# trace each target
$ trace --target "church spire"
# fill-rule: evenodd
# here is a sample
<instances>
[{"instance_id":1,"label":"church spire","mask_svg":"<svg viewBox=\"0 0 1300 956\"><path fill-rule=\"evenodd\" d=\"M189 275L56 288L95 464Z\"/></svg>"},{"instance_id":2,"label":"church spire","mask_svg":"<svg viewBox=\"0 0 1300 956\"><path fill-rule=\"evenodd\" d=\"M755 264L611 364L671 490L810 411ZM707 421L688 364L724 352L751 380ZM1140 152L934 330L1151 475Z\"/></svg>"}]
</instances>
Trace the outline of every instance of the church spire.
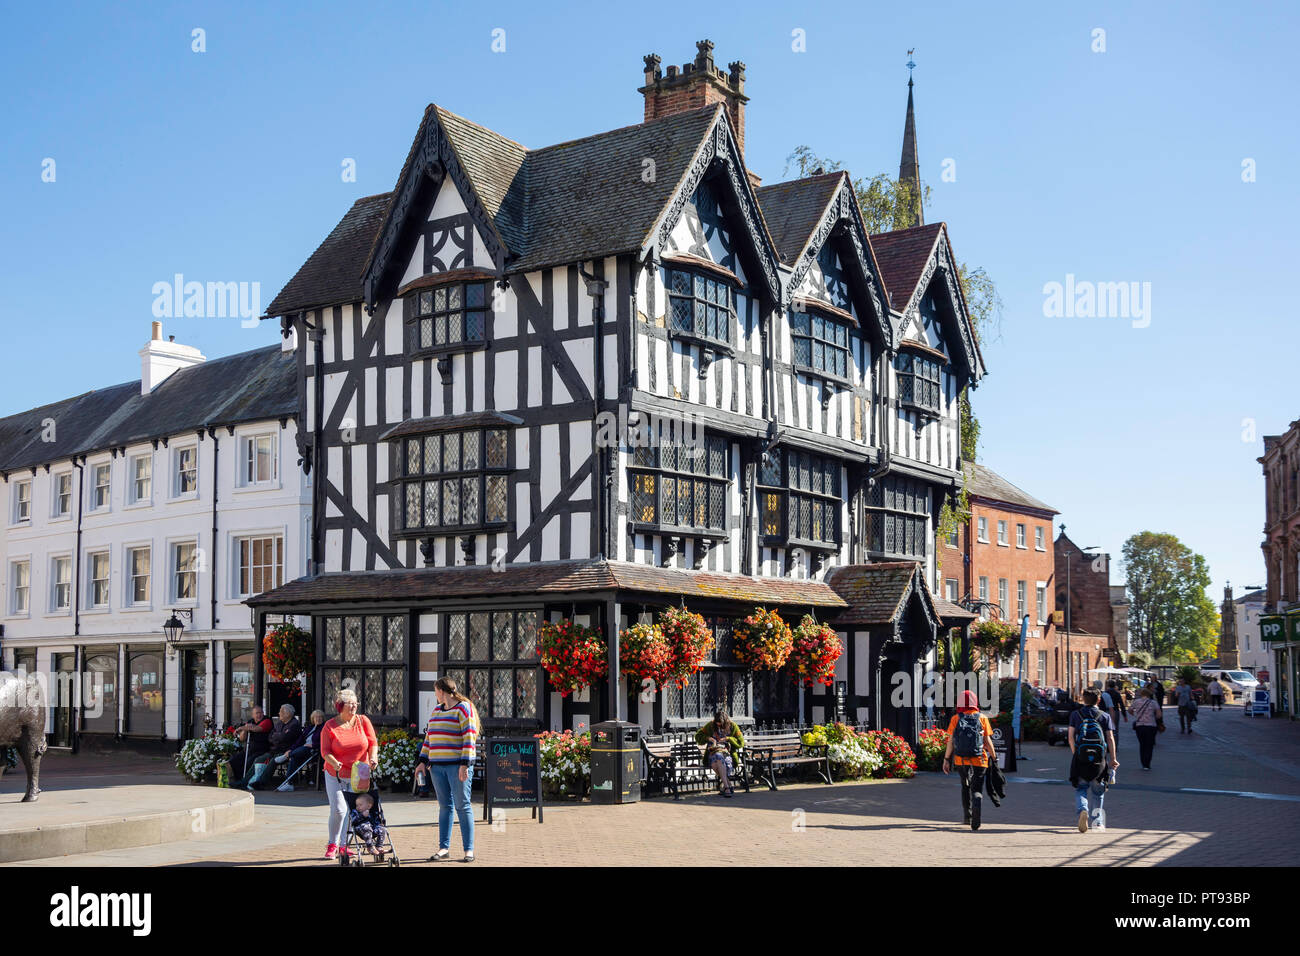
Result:
<instances>
[{"instance_id":1,"label":"church spire","mask_svg":"<svg viewBox=\"0 0 1300 956\"><path fill-rule=\"evenodd\" d=\"M908 51L909 59L907 64L909 71L908 98L899 175L900 183L910 183L915 190L914 209L914 225L923 225L922 199L915 126L912 71L916 65L911 58L914 49Z\"/></svg>"}]
</instances>

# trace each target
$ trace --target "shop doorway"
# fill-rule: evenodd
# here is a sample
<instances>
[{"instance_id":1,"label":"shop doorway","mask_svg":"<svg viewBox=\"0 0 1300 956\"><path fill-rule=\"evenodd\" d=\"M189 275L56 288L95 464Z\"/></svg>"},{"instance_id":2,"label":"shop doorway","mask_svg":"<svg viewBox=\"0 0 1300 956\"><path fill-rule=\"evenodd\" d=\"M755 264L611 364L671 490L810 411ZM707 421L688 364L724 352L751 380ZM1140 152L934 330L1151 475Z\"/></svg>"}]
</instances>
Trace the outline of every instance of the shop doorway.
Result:
<instances>
[{"instance_id":1,"label":"shop doorway","mask_svg":"<svg viewBox=\"0 0 1300 956\"><path fill-rule=\"evenodd\" d=\"M53 679L50 683L50 694L53 705L53 730L50 746L62 748L71 748L73 743L73 713L75 665L75 655L71 653L60 653L53 656Z\"/></svg>"},{"instance_id":2,"label":"shop doorway","mask_svg":"<svg viewBox=\"0 0 1300 956\"><path fill-rule=\"evenodd\" d=\"M183 656L182 739L191 739L201 737L206 731L205 720L208 716L207 703L207 649L185 649Z\"/></svg>"}]
</instances>

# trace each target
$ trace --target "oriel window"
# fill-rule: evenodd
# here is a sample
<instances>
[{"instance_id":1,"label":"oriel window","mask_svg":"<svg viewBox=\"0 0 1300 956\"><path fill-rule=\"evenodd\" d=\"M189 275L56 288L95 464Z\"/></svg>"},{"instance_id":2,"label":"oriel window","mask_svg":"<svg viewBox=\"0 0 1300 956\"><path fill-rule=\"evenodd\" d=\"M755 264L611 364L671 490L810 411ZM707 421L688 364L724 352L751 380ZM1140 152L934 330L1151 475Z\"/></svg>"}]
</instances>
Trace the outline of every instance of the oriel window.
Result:
<instances>
[{"instance_id":1,"label":"oriel window","mask_svg":"<svg viewBox=\"0 0 1300 956\"><path fill-rule=\"evenodd\" d=\"M734 315L731 284L724 280L680 269L667 269L667 281L671 327L674 331L730 346L731 322Z\"/></svg>"},{"instance_id":2,"label":"oriel window","mask_svg":"<svg viewBox=\"0 0 1300 956\"><path fill-rule=\"evenodd\" d=\"M836 460L793 449L770 451L760 466L758 494L760 528L763 536L770 540L818 545L836 545L839 541L839 521L842 504L840 485L840 467Z\"/></svg>"},{"instance_id":3,"label":"oriel window","mask_svg":"<svg viewBox=\"0 0 1300 956\"><path fill-rule=\"evenodd\" d=\"M451 532L468 529L504 525L508 518L510 430L502 428L464 430L401 438L398 442L399 499L397 516L400 531Z\"/></svg>"},{"instance_id":4,"label":"oriel window","mask_svg":"<svg viewBox=\"0 0 1300 956\"><path fill-rule=\"evenodd\" d=\"M660 435L634 449L633 466L629 471L631 487L631 519L635 524L669 529L725 531L729 472L729 444L725 436L700 434L695 441L672 441Z\"/></svg>"},{"instance_id":5,"label":"oriel window","mask_svg":"<svg viewBox=\"0 0 1300 956\"><path fill-rule=\"evenodd\" d=\"M485 343L487 332L487 313L491 303L490 281L473 281L456 283L416 292L409 295L410 351L415 352L444 350L453 351L460 347L472 347Z\"/></svg>"},{"instance_id":6,"label":"oriel window","mask_svg":"<svg viewBox=\"0 0 1300 956\"><path fill-rule=\"evenodd\" d=\"M927 357L903 351L896 357L895 366L897 374L900 402L911 404L925 410L937 412L941 409L942 389L940 383L940 367L939 363Z\"/></svg>"},{"instance_id":7,"label":"oriel window","mask_svg":"<svg viewBox=\"0 0 1300 956\"><path fill-rule=\"evenodd\" d=\"M849 374L849 331L846 325L821 315L814 311L795 311L791 313L791 328L794 363L797 367L846 379Z\"/></svg>"}]
</instances>

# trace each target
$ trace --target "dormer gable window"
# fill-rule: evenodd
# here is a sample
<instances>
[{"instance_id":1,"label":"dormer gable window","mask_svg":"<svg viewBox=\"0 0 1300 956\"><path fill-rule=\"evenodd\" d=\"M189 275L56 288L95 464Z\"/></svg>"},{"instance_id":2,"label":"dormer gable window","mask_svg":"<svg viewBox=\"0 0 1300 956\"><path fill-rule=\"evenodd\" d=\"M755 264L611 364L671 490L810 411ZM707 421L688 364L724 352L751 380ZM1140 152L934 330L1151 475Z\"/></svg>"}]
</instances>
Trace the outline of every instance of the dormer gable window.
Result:
<instances>
[{"instance_id":1,"label":"dormer gable window","mask_svg":"<svg viewBox=\"0 0 1300 956\"><path fill-rule=\"evenodd\" d=\"M898 401L926 413L937 415L942 408L943 390L941 382L942 354L917 343L905 343L894 361L898 382Z\"/></svg>"},{"instance_id":2,"label":"dormer gable window","mask_svg":"<svg viewBox=\"0 0 1300 956\"><path fill-rule=\"evenodd\" d=\"M720 267L703 264L697 267L687 267L680 261L668 266L666 278L669 304L671 330L676 335L695 339L730 350L732 324L734 315L733 294L734 282L727 279Z\"/></svg>"},{"instance_id":3,"label":"dormer gable window","mask_svg":"<svg viewBox=\"0 0 1300 956\"><path fill-rule=\"evenodd\" d=\"M793 363L799 370L848 380L850 366L849 341L849 327L843 322L824 314L805 300L796 300L791 314L790 323L793 351Z\"/></svg>"},{"instance_id":4,"label":"dormer gable window","mask_svg":"<svg viewBox=\"0 0 1300 956\"><path fill-rule=\"evenodd\" d=\"M405 294L404 307L406 313L408 354L415 355L470 351L485 347L487 340L487 314L492 300L490 280L475 279L441 284L435 287L414 289Z\"/></svg>"}]
</instances>

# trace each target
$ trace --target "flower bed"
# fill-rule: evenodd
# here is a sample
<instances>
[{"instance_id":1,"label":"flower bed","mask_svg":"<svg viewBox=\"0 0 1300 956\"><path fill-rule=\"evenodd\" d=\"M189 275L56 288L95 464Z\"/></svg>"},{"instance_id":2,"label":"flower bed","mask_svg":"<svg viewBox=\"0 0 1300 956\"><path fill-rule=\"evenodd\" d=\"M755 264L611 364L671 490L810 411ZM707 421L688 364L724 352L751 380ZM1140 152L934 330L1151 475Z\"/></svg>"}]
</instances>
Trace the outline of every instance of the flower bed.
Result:
<instances>
[{"instance_id":1,"label":"flower bed","mask_svg":"<svg viewBox=\"0 0 1300 956\"><path fill-rule=\"evenodd\" d=\"M793 646L793 633L777 611L759 607L733 627L733 652L736 659L751 670L780 670L790 656Z\"/></svg>"},{"instance_id":2,"label":"flower bed","mask_svg":"<svg viewBox=\"0 0 1300 956\"><path fill-rule=\"evenodd\" d=\"M805 615L800 624L793 632L793 642L788 661L796 682L811 688L815 682L828 686L833 684L836 663L843 653L843 646L836 633L829 625L819 623L810 615Z\"/></svg>"},{"instance_id":3,"label":"flower bed","mask_svg":"<svg viewBox=\"0 0 1300 956\"><path fill-rule=\"evenodd\" d=\"M915 775L916 769L915 755L904 739L888 730L873 730L865 733L873 749L883 758L884 764L881 771L875 775L887 778L909 778Z\"/></svg>"},{"instance_id":4,"label":"flower bed","mask_svg":"<svg viewBox=\"0 0 1300 956\"><path fill-rule=\"evenodd\" d=\"M214 732L185 741L175 758L177 768L186 778L197 783L215 778L216 765L221 760L226 758L238 748L238 739L232 731Z\"/></svg>"},{"instance_id":5,"label":"flower bed","mask_svg":"<svg viewBox=\"0 0 1300 956\"><path fill-rule=\"evenodd\" d=\"M546 732L535 735L538 740L541 763L540 771L544 797L570 796L583 797L590 788L590 762L591 744L589 731L576 736L571 730L562 733Z\"/></svg>"},{"instance_id":6,"label":"flower bed","mask_svg":"<svg viewBox=\"0 0 1300 956\"><path fill-rule=\"evenodd\" d=\"M935 727L923 730L920 734L918 750L916 757L918 769L929 771L940 771L950 736L946 729Z\"/></svg>"},{"instance_id":7,"label":"flower bed","mask_svg":"<svg viewBox=\"0 0 1300 956\"><path fill-rule=\"evenodd\" d=\"M803 742L810 746L825 746L832 766L832 771L837 779L856 779L877 775L885 763L883 758L872 749L865 735L844 724L836 723L827 725L815 725L803 735Z\"/></svg>"},{"instance_id":8,"label":"flower bed","mask_svg":"<svg viewBox=\"0 0 1300 956\"><path fill-rule=\"evenodd\" d=\"M541 665L547 673L550 687L566 697L589 686L595 681L605 678L608 672L607 650L600 629L585 626L566 619L558 622L545 622L539 630L539 648Z\"/></svg>"},{"instance_id":9,"label":"flower bed","mask_svg":"<svg viewBox=\"0 0 1300 956\"><path fill-rule=\"evenodd\" d=\"M408 788L412 780L421 745L422 738L415 733L415 725L410 725L410 729L394 728L382 731L378 737L378 755L374 776L377 781L395 791Z\"/></svg>"}]
</instances>

